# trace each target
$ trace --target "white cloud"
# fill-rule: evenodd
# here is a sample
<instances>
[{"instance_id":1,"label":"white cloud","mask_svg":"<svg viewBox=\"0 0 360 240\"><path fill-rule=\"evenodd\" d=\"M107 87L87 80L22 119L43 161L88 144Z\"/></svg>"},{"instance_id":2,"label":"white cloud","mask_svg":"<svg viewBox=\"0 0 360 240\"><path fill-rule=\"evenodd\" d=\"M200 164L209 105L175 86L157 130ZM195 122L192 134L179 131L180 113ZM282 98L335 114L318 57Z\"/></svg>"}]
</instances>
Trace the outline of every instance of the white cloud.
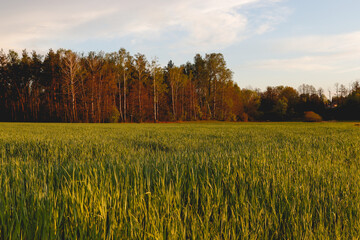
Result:
<instances>
[{"instance_id":1,"label":"white cloud","mask_svg":"<svg viewBox=\"0 0 360 240\"><path fill-rule=\"evenodd\" d=\"M242 39L241 33L245 32L247 25L247 19L243 16L234 12L228 12L218 10L204 13L200 15L192 14L194 15L189 15L185 18L185 22L181 23L182 27L189 33L184 40L182 45L184 44L192 46L200 50L227 46Z\"/></svg>"},{"instance_id":2,"label":"white cloud","mask_svg":"<svg viewBox=\"0 0 360 240\"><path fill-rule=\"evenodd\" d=\"M294 52L296 51L310 53L325 53L360 52L360 32L352 32L350 33L331 35L316 35L299 37L287 38L278 41L278 48L284 51L290 51Z\"/></svg>"},{"instance_id":3,"label":"white cloud","mask_svg":"<svg viewBox=\"0 0 360 240\"><path fill-rule=\"evenodd\" d=\"M330 71L334 73L343 73L359 71L360 53L360 32L345 33L347 34L329 35L305 36L301 37L287 38L273 42L273 47L274 55L280 55L293 56L291 57L283 57L275 58L254 62L248 65L256 68L287 71L314 71L318 72L325 71Z\"/></svg>"},{"instance_id":4,"label":"white cloud","mask_svg":"<svg viewBox=\"0 0 360 240\"><path fill-rule=\"evenodd\" d=\"M194 48L205 51L224 48L253 34L262 34L273 29L282 19L281 14L275 10L268 11L255 17L250 15L248 11L241 11L245 8L253 8L276 9L278 0L194 0L184 0L180 1L170 0L139 0L127 1L103 0L101 4L94 0L69 1L71 0L56 1L34 0L30 2L25 0L4 3L0 12L0 47L19 49L27 47L32 48L36 46L40 47L44 44L56 44L62 41L70 41L79 42L91 39L112 39L128 37L134 42L141 42L142 40L166 38L171 35L172 46L181 44L182 47ZM46 47L63 47L61 46L42 46Z\"/></svg>"},{"instance_id":5,"label":"white cloud","mask_svg":"<svg viewBox=\"0 0 360 240\"><path fill-rule=\"evenodd\" d=\"M328 61L323 62L325 61L323 60L328 60L321 57L313 57L308 56L304 57L285 59L272 59L260 61L253 65L254 66L258 68L266 69L271 70L278 70L280 69L286 71L292 70L313 71L317 71L332 70L332 66L328 65Z\"/></svg>"}]
</instances>

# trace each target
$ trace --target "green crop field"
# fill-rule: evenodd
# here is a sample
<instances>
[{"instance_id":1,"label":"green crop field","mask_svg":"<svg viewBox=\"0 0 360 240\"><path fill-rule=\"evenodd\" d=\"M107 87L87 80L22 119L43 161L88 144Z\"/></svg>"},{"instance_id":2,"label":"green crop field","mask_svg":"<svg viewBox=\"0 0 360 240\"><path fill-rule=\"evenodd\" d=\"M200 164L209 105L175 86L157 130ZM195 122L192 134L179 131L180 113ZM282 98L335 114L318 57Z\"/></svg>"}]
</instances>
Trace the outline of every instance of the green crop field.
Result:
<instances>
[{"instance_id":1,"label":"green crop field","mask_svg":"<svg viewBox=\"0 0 360 240\"><path fill-rule=\"evenodd\" d=\"M0 239L339 239L360 239L360 128L353 123L202 123L166 124L52 124L0 123Z\"/></svg>"}]
</instances>

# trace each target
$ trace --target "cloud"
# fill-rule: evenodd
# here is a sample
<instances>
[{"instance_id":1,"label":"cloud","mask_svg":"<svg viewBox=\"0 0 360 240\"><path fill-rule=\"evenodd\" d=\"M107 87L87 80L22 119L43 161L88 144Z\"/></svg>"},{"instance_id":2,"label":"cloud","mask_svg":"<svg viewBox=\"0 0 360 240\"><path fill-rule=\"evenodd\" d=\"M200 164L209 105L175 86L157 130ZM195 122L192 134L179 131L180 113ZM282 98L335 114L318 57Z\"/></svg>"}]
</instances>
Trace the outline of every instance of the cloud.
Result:
<instances>
[{"instance_id":1,"label":"cloud","mask_svg":"<svg viewBox=\"0 0 360 240\"><path fill-rule=\"evenodd\" d=\"M69 1L71 0L55 1L36 0L30 1L22 0L4 2L0 14L0 31L3 35L0 39L0 47L19 49L24 48L59 47L63 46L49 46L66 41L79 42L91 39L98 40L108 40L126 38L134 44L144 41L154 41L167 39L170 46L192 49L194 48L205 51L222 49L255 34L262 34L272 30L283 18L281 11L277 11L280 0L225 0L221 1L215 0L184 0L180 1L168 0L155 0L151 1L143 0L124 1L104 0L100 3L94 0ZM256 9L256 14L251 13Z\"/></svg>"},{"instance_id":2,"label":"cloud","mask_svg":"<svg viewBox=\"0 0 360 240\"><path fill-rule=\"evenodd\" d=\"M248 65L255 68L288 71L315 71L319 72L324 71L330 71L334 73L343 73L359 71L358 65L360 61L360 32L350 32L350 33L331 35L317 35L297 37L280 39L272 42L274 54L285 56L283 57L268 59L251 63Z\"/></svg>"},{"instance_id":3,"label":"cloud","mask_svg":"<svg viewBox=\"0 0 360 240\"><path fill-rule=\"evenodd\" d=\"M183 39L174 44L178 45L180 41L182 46L192 46L200 51L208 49L221 48L232 44L243 39L242 35L245 31L247 26L247 18L233 11L214 10L197 15L196 13L190 14L182 18L183 22L179 19L179 24L186 33Z\"/></svg>"},{"instance_id":4,"label":"cloud","mask_svg":"<svg viewBox=\"0 0 360 240\"><path fill-rule=\"evenodd\" d=\"M281 40L277 42L277 47L282 49L284 51L289 51L296 52L296 51L308 53L324 53L359 52L360 50L360 32L355 32L332 35L316 35L297 37L290 38L286 38Z\"/></svg>"},{"instance_id":5,"label":"cloud","mask_svg":"<svg viewBox=\"0 0 360 240\"><path fill-rule=\"evenodd\" d=\"M327 61L325 63L324 60L328 60L321 57L313 57L307 56L305 57L294 58L286 59L272 59L260 61L253 65L254 66L258 68L272 70L279 70L279 69L287 71L297 70L306 71L316 71L333 70L332 66L329 65Z\"/></svg>"}]
</instances>

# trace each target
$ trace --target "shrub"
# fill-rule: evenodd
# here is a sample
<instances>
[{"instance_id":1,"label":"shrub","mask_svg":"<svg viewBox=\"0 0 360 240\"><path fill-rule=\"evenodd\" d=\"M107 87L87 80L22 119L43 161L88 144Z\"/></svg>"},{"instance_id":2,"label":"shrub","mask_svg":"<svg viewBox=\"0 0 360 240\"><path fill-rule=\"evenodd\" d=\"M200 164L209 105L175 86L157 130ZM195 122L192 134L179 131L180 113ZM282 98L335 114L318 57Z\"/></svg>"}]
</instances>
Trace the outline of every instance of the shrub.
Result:
<instances>
[{"instance_id":1,"label":"shrub","mask_svg":"<svg viewBox=\"0 0 360 240\"><path fill-rule=\"evenodd\" d=\"M307 122L320 122L322 121L322 117L316 113L312 111L307 111L309 112L305 112L304 121Z\"/></svg>"},{"instance_id":2,"label":"shrub","mask_svg":"<svg viewBox=\"0 0 360 240\"><path fill-rule=\"evenodd\" d=\"M119 117L120 119L120 114L118 110L114 105L110 113L110 115L108 119L108 122L113 123L118 123Z\"/></svg>"}]
</instances>

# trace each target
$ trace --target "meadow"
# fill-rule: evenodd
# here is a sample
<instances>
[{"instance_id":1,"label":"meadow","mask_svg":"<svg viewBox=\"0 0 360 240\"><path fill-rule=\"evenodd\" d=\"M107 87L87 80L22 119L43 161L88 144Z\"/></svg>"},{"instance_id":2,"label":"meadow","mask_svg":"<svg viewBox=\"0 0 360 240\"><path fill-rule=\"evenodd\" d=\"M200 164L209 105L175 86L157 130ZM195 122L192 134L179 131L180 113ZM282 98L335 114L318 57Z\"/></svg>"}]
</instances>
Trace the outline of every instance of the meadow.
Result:
<instances>
[{"instance_id":1,"label":"meadow","mask_svg":"<svg viewBox=\"0 0 360 240\"><path fill-rule=\"evenodd\" d=\"M0 239L360 239L360 128L353 123L210 123L134 124L56 124L0 123Z\"/></svg>"}]
</instances>

